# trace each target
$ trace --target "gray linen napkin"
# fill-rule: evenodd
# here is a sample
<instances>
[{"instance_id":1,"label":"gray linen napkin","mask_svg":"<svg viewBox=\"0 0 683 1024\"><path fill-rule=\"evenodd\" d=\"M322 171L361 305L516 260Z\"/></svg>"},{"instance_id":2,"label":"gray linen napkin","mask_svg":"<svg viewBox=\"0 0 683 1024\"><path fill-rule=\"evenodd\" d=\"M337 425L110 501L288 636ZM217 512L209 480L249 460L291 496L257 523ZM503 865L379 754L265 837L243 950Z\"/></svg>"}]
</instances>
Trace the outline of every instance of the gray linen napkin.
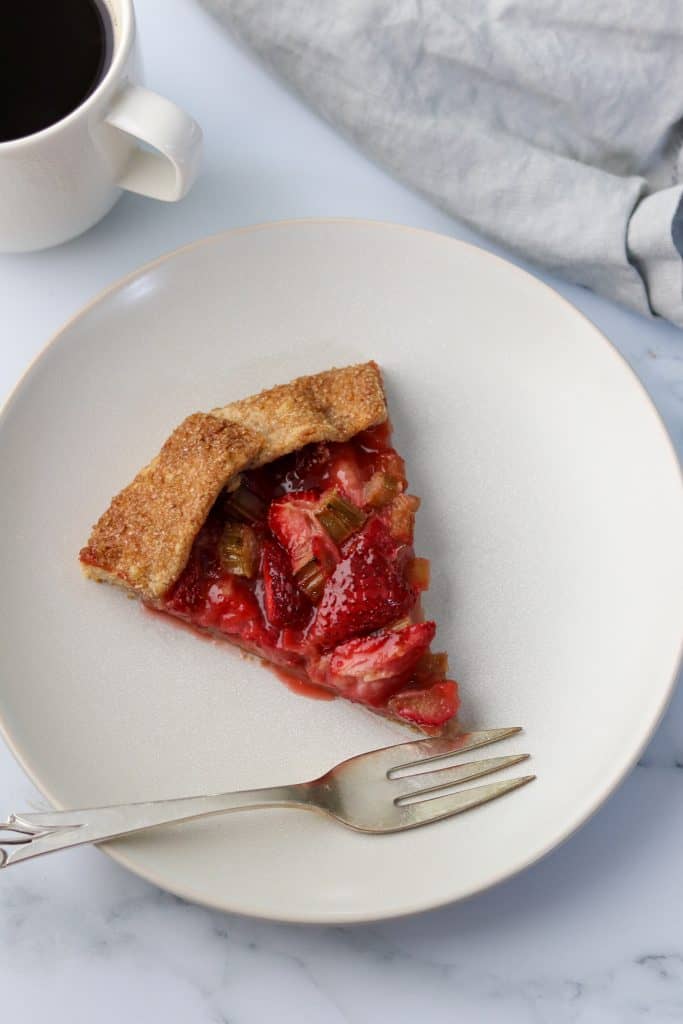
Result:
<instances>
[{"instance_id":1,"label":"gray linen napkin","mask_svg":"<svg viewBox=\"0 0 683 1024\"><path fill-rule=\"evenodd\" d=\"M201 0L231 31L292 84L309 103L387 167L467 224L551 270L645 313L654 312L683 326L683 156L683 0L263 0Z\"/></svg>"}]
</instances>

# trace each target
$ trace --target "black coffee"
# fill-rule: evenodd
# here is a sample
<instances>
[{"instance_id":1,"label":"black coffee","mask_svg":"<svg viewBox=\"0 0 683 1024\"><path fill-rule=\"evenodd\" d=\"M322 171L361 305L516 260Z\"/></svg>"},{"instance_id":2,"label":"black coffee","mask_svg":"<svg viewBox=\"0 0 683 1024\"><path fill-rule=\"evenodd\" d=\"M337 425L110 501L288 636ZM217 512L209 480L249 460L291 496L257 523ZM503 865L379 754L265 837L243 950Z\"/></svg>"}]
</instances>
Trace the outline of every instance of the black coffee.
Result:
<instances>
[{"instance_id":1,"label":"black coffee","mask_svg":"<svg viewBox=\"0 0 683 1024\"><path fill-rule=\"evenodd\" d=\"M113 29L103 0L0 0L0 142L20 138L37 132L60 120L78 107L92 92L105 74L111 59Z\"/></svg>"}]
</instances>

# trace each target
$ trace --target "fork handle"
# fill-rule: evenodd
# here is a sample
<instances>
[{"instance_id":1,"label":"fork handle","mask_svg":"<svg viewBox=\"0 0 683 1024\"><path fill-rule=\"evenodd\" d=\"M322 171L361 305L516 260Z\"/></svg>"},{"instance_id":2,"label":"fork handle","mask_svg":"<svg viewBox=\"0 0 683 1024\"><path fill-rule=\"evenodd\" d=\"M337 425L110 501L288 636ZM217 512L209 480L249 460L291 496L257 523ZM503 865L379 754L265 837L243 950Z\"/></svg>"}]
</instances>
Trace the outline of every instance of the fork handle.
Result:
<instances>
[{"instance_id":1,"label":"fork handle","mask_svg":"<svg viewBox=\"0 0 683 1024\"><path fill-rule=\"evenodd\" d=\"M0 868L41 855L83 844L95 844L165 824L177 823L243 809L289 806L316 806L313 783L301 783L289 786L260 789L215 795L126 804L79 810L46 812L11 815L4 821L0 821Z\"/></svg>"}]
</instances>

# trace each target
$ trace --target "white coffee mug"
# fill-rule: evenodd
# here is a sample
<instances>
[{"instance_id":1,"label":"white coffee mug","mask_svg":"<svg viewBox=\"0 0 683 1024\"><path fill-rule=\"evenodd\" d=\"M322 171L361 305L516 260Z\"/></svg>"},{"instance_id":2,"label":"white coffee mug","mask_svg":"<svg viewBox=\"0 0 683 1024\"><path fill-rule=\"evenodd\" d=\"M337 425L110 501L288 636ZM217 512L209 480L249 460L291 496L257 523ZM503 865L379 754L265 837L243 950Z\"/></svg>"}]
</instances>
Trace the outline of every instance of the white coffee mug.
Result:
<instances>
[{"instance_id":1,"label":"white coffee mug","mask_svg":"<svg viewBox=\"0 0 683 1024\"><path fill-rule=\"evenodd\" d=\"M0 144L0 252L17 252L47 248L77 236L99 221L113 207L124 189L165 201L177 201L187 193L197 174L201 152L201 130L195 121L170 101L142 87L132 0L103 0L113 25L113 47L109 68L95 90L70 114L39 132Z\"/></svg>"}]
</instances>

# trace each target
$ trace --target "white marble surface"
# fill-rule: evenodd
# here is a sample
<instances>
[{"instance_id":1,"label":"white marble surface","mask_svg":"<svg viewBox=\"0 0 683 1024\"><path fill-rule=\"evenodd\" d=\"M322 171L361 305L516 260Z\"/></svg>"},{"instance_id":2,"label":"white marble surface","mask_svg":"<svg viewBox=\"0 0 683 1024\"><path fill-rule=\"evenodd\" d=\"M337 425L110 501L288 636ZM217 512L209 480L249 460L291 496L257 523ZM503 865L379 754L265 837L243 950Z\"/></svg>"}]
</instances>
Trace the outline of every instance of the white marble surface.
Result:
<instances>
[{"instance_id":1,"label":"white marble surface","mask_svg":"<svg viewBox=\"0 0 683 1024\"><path fill-rule=\"evenodd\" d=\"M624 1024L681 1021L683 1014L683 694L680 689L639 766L595 818L561 848L522 875L466 903L410 919L355 928L299 928L245 920L190 906L138 880L92 849L31 862L0 875L0 979L3 1019L106 1024L123 1020L247 1024L270 1020L332 1024L383 1020L523 1024ZM108 219L82 239L51 253L0 258L0 396L7 394L32 357L61 323L100 289L149 258L189 240L229 226L281 218L333 214L399 221L466 238L474 237L366 161L234 47L189 0L137 0L148 82L189 108L204 125L207 142L205 171L188 200L175 207L127 196ZM680 451L683 446L683 336L671 325L646 321L574 287L552 282L601 327L630 361L654 397ZM37 795L9 753L0 745L0 812L28 807Z\"/></svg>"}]
</instances>

